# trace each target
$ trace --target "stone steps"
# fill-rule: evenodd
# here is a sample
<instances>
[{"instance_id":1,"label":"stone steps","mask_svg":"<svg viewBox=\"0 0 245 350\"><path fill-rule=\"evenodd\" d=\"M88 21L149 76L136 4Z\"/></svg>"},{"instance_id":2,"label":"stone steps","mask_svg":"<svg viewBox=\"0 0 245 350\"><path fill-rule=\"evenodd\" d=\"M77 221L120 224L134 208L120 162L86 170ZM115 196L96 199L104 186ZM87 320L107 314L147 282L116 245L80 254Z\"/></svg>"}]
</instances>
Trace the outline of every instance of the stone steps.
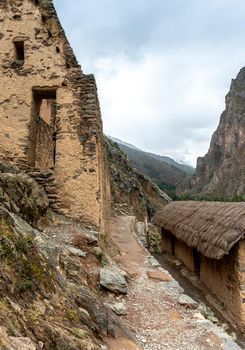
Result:
<instances>
[{"instance_id":1,"label":"stone steps","mask_svg":"<svg viewBox=\"0 0 245 350\"><path fill-rule=\"evenodd\" d=\"M44 190L47 196L49 201L49 205L52 210L60 214L65 214L65 204L60 200L58 191L55 179L54 170L53 168L50 169L46 171L41 171L38 168L30 166L25 162L21 160L19 160L16 164L20 169L20 170L24 172L28 175L40 185Z\"/></svg>"}]
</instances>

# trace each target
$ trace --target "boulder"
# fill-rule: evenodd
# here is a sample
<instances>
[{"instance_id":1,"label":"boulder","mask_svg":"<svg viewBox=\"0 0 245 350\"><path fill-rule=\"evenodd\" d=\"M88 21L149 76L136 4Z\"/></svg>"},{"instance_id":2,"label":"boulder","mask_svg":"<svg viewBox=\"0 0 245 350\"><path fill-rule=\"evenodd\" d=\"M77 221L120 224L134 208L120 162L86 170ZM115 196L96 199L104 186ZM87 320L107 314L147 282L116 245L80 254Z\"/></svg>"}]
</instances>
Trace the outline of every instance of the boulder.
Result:
<instances>
[{"instance_id":1,"label":"boulder","mask_svg":"<svg viewBox=\"0 0 245 350\"><path fill-rule=\"evenodd\" d=\"M35 345L32 341L31 339L24 337L10 337L10 340L13 345L15 349L28 350L35 350L37 349Z\"/></svg>"},{"instance_id":2,"label":"boulder","mask_svg":"<svg viewBox=\"0 0 245 350\"><path fill-rule=\"evenodd\" d=\"M86 309L91 317L96 323L97 326L100 330L105 336L119 337L122 336L134 340L134 336L133 335L126 324L105 304L100 301L97 294L93 293L89 288L84 286L80 286L77 290L77 296L76 301L79 306Z\"/></svg>"},{"instance_id":3,"label":"boulder","mask_svg":"<svg viewBox=\"0 0 245 350\"><path fill-rule=\"evenodd\" d=\"M14 213L19 215L25 220L30 223L35 223L46 211L48 207L49 202L47 197L43 189L32 179L27 175L23 173L16 174L8 173L0 173L0 201L6 208Z\"/></svg>"},{"instance_id":4,"label":"boulder","mask_svg":"<svg viewBox=\"0 0 245 350\"><path fill-rule=\"evenodd\" d=\"M0 327L0 349L11 350L35 350L37 349L34 343L29 338L23 337L13 337L9 336L5 328L4 327Z\"/></svg>"},{"instance_id":5,"label":"boulder","mask_svg":"<svg viewBox=\"0 0 245 350\"><path fill-rule=\"evenodd\" d=\"M199 304L194 300L192 298L185 294L181 294L179 297L179 304L190 308L194 309L198 308Z\"/></svg>"},{"instance_id":6,"label":"boulder","mask_svg":"<svg viewBox=\"0 0 245 350\"><path fill-rule=\"evenodd\" d=\"M80 257L84 258L85 256L86 258L87 253L83 251L80 249L72 247L69 247L68 249L70 254Z\"/></svg>"},{"instance_id":7,"label":"boulder","mask_svg":"<svg viewBox=\"0 0 245 350\"><path fill-rule=\"evenodd\" d=\"M0 173L7 173L16 174L20 173L20 169L18 167L3 160L0 160Z\"/></svg>"},{"instance_id":8,"label":"boulder","mask_svg":"<svg viewBox=\"0 0 245 350\"><path fill-rule=\"evenodd\" d=\"M120 270L120 269L112 267L105 267L100 270L100 285L109 290L112 292L117 293L127 294L127 282L125 276L125 272Z\"/></svg>"}]
</instances>

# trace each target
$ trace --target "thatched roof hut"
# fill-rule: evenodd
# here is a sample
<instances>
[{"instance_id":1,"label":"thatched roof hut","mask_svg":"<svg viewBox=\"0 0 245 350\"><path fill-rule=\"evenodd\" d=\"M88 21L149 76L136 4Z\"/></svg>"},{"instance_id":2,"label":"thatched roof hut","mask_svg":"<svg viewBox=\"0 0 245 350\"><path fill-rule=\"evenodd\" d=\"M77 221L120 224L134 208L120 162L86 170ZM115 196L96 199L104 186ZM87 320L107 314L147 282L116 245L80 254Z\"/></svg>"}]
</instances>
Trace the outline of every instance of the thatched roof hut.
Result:
<instances>
[{"instance_id":1,"label":"thatched roof hut","mask_svg":"<svg viewBox=\"0 0 245 350\"><path fill-rule=\"evenodd\" d=\"M212 202L183 201L179 202L172 202L167 205L154 216L153 222L164 229L171 232L175 237L184 242L189 246L195 248L206 257L219 260L225 255L228 254L231 249L238 241L244 237L245 233L245 203L234 203Z\"/></svg>"}]
</instances>

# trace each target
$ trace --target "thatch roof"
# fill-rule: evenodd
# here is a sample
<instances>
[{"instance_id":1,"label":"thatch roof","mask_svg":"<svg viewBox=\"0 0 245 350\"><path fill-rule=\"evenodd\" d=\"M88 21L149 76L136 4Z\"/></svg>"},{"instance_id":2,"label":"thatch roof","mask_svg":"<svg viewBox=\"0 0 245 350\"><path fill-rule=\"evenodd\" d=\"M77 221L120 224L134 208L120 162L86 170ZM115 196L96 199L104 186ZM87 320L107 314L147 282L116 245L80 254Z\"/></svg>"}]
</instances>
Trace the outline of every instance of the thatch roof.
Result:
<instances>
[{"instance_id":1,"label":"thatch roof","mask_svg":"<svg viewBox=\"0 0 245 350\"><path fill-rule=\"evenodd\" d=\"M244 237L245 233L245 203L234 203L212 202L183 201L181 202L172 202L168 204L161 210L157 212L153 219L154 223L170 232L176 237L191 247L195 248L204 255L209 258L220 260L224 255L228 254L231 249L238 241Z\"/></svg>"}]
</instances>

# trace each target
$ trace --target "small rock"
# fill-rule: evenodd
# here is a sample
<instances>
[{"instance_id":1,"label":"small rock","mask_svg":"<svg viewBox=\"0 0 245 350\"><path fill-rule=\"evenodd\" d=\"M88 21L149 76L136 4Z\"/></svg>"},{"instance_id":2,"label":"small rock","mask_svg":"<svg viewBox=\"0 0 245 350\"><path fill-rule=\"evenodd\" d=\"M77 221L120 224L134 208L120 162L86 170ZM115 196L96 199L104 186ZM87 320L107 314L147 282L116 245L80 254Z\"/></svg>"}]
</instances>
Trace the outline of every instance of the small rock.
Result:
<instances>
[{"instance_id":1,"label":"small rock","mask_svg":"<svg viewBox=\"0 0 245 350\"><path fill-rule=\"evenodd\" d=\"M127 289L127 283L122 271L119 270L121 269L116 269L112 267L105 267L100 270L100 285L109 290L115 293L119 293L126 294L128 290Z\"/></svg>"},{"instance_id":2,"label":"small rock","mask_svg":"<svg viewBox=\"0 0 245 350\"><path fill-rule=\"evenodd\" d=\"M39 348L42 349L44 348L44 343L41 341L39 341L38 344Z\"/></svg>"},{"instance_id":3,"label":"small rock","mask_svg":"<svg viewBox=\"0 0 245 350\"><path fill-rule=\"evenodd\" d=\"M86 238L89 244L98 243L99 237L99 236L98 232L94 231L90 231L92 232L86 233Z\"/></svg>"},{"instance_id":4,"label":"small rock","mask_svg":"<svg viewBox=\"0 0 245 350\"><path fill-rule=\"evenodd\" d=\"M208 316L207 319L208 319L212 322L217 324L218 322L219 324L219 321L217 317L212 316Z\"/></svg>"},{"instance_id":5,"label":"small rock","mask_svg":"<svg viewBox=\"0 0 245 350\"><path fill-rule=\"evenodd\" d=\"M202 320L199 320L195 321L195 323L202 326L206 328L212 328L213 326L212 322L206 319Z\"/></svg>"},{"instance_id":6,"label":"small rock","mask_svg":"<svg viewBox=\"0 0 245 350\"><path fill-rule=\"evenodd\" d=\"M206 318L213 317L214 317L214 312L206 305L204 303L200 303L198 307L198 309Z\"/></svg>"},{"instance_id":7,"label":"small rock","mask_svg":"<svg viewBox=\"0 0 245 350\"><path fill-rule=\"evenodd\" d=\"M123 270L116 266L113 266L113 270L118 271L118 273L119 273L125 278L128 283L130 279L130 278L127 272Z\"/></svg>"},{"instance_id":8,"label":"small rock","mask_svg":"<svg viewBox=\"0 0 245 350\"><path fill-rule=\"evenodd\" d=\"M150 256L148 260L149 260L150 265L153 267L159 267L160 265L158 261L152 256Z\"/></svg>"},{"instance_id":9,"label":"small rock","mask_svg":"<svg viewBox=\"0 0 245 350\"><path fill-rule=\"evenodd\" d=\"M126 315L127 313L127 307L124 303L120 302L115 304L114 304L109 307L116 313L116 314L120 316L122 315Z\"/></svg>"},{"instance_id":10,"label":"small rock","mask_svg":"<svg viewBox=\"0 0 245 350\"><path fill-rule=\"evenodd\" d=\"M90 314L89 313L86 309L82 308L79 308L79 312L87 318L90 318Z\"/></svg>"},{"instance_id":11,"label":"small rock","mask_svg":"<svg viewBox=\"0 0 245 350\"><path fill-rule=\"evenodd\" d=\"M167 282L171 282L172 280L172 276L170 274L160 271L148 271L147 273L149 278L157 281Z\"/></svg>"},{"instance_id":12,"label":"small rock","mask_svg":"<svg viewBox=\"0 0 245 350\"><path fill-rule=\"evenodd\" d=\"M205 318L199 311L197 314L196 312L193 316L198 319L201 320L205 320Z\"/></svg>"},{"instance_id":13,"label":"small rock","mask_svg":"<svg viewBox=\"0 0 245 350\"><path fill-rule=\"evenodd\" d=\"M173 287L177 290L178 294L182 294L184 293L184 289L180 286L179 282L173 279L173 281L171 283L172 287Z\"/></svg>"},{"instance_id":14,"label":"small rock","mask_svg":"<svg viewBox=\"0 0 245 350\"><path fill-rule=\"evenodd\" d=\"M176 268L180 268L184 265L178 260L174 260L173 263L173 264Z\"/></svg>"},{"instance_id":15,"label":"small rock","mask_svg":"<svg viewBox=\"0 0 245 350\"><path fill-rule=\"evenodd\" d=\"M179 297L179 304L193 309L199 308L198 307L199 304L197 302L187 295L183 294L182 293Z\"/></svg>"},{"instance_id":16,"label":"small rock","mask_svg":"<svg viewBox=\"0 0 245 350\"><path fill-rule=\"evenodd\" d=\"M107 346L103 345L101 345L100 348L102 350L108 350Z\"/></svg>"},{"instance_id":17,"label":"small rock","mask_svg":"<svg viewBox=\"0 0 245 350\"><path fill-rule=\"evenodd\" d=\"M87 253L82 251L82 250L77 248L71 247L68 248L70 254L80 257L86 257Z\"/></svg>"},{"instance_id":18,"label":"small rock","mask_svg":"<svg viewBox=\"0 0 245 350\"><path fill-rule=\"evenodd\" d=\"M39 236L36 236L34 240L36 244L37 243L39 245L43 245L44 244L44 240Z\"/></svg>"},{"instance_id":19,"label":"small rock","mask_svg":"<svg viewBox=\"0 0 245 350\"><path fill-rule=\"evenodd\" d=\"M101 248L99 247L94 247L94 252L96 256L100 256L103 252Z\"/></svg>"},{"instance_id":20,"label":"small rock","mask_svg":"<svg viewBox=\"0 0 245 350\"><path fill-rule=\"evenodd\" d=\"M227 323L224 323L223 322L222 327L226 332L229 328L229 327Z\"/></svg>"}]
</instances>

